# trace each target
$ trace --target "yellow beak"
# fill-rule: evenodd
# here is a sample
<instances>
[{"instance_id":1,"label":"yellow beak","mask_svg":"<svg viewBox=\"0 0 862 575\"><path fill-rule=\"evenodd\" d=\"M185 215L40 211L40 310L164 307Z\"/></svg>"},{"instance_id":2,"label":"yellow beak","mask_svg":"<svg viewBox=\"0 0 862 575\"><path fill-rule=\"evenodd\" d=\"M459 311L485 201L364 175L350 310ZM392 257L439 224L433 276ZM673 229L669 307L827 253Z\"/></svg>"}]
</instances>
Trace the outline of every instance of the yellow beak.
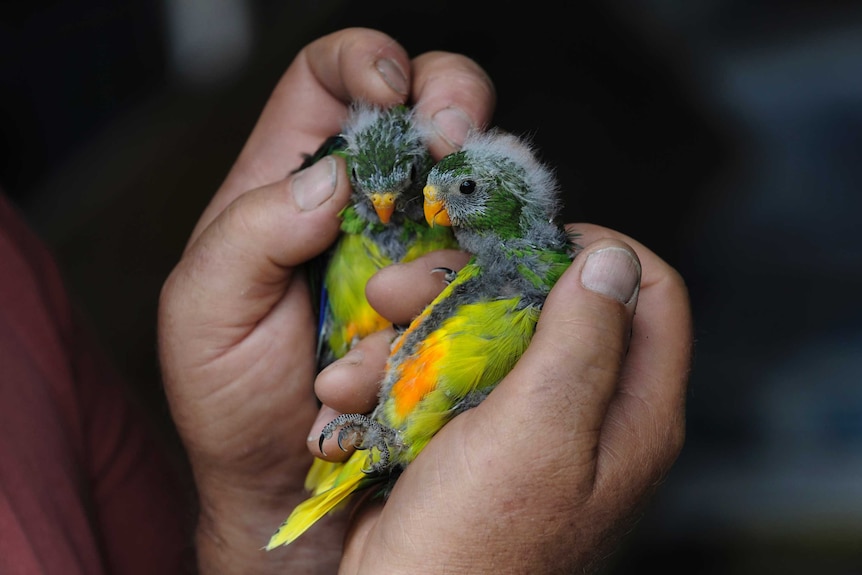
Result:
<instances>
[{"instance_id":1,"label":"yellow beak","mask_svg":"<svg viewBox=\"0 0 862 575\"><path fill-rule=\"evenodd\" d=\"M375 193L371 195L372 205L380 220L384 224L388 224L394 211L395 205L395 196L391 193Z\"/></svg>"},{"instance_id":2,"label":"yellow beak","mask_svg":"<svg viewBox=\"0 0 862 575\"><path fill-rule=\"evenodd\" d=\"M449 215L442 201L439 197L438 190L434 185L426 185L423 190L424 198L424 212L426 220L430 226L439 225L446 227L451 227L451 223Z\"/></svg>"}]
</instances>

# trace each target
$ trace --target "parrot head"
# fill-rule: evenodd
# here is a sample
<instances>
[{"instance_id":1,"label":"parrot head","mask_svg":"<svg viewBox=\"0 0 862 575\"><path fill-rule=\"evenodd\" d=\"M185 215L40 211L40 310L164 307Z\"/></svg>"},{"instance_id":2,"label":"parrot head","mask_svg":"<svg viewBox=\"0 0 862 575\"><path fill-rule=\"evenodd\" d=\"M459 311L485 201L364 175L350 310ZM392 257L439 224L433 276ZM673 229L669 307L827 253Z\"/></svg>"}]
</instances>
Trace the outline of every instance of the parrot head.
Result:
<instances>
[{"instance_id":1,"label":"parrot head","mask_svg":"<svg viewBox=\"0 0 862 575\"><path fill-rule=\"evenodd\" d=\"M410 219L422 221L421 190L428 172L433 162L426 145L427 133L414 119L412 110L402 105L385 109L358 101L353 108L350 122L343 132L347 145L345 152L348 172L356 199L356 207L365 206L368 216L373 211L382 224L388 224L395 214L403 214Z\"/></svg>"},{"instance_id":2,"label":"parrot head","mask_svg":"<svg viewBox=\"0 0 862 575\"><path fill-rule=\"evenodd\" d=\"M461 150L445 157L432 168L423 191L425 220L432 226L439 225L467 230L475 234L505 239L526 236L537 222L547 222L555 217L557 209L557 184L551 170L537 160L528 141L497 129L483 133L472 133L466 140Z\"/></svg>"}]
</instances>

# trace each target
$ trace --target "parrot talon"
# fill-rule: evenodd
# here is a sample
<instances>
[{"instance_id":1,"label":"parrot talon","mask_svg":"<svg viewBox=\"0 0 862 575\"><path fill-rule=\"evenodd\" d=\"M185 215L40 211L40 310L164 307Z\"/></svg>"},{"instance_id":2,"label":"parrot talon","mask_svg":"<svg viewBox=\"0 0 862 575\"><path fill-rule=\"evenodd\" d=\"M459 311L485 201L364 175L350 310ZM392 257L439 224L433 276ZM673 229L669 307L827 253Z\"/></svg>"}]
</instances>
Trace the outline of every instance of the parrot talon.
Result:
<instances>
[{"instance_id":1,"label":"parrot talon","mask_svg":"<svg viewBox=\"0 0 862 575\"><path fill-rule=\"evenodd\" d=\"M362 442L364 428L363 430L364 424L359 424L349 423L342 427L338 434L337 441L339 447L343 451L348 451L344 446L344 439L351 435L351 444L355 449L360 450L366 449Z\"/></svg>"},{"instance_id":2,"label":"parrot talon","mask_svg":"<svg viewBox=\"0 0 862 575\"><path fill-rule=\"evenodd\" d=\"M359 414L342 414L328 423L321 431L319 439L319 447L322 454L326 455L323 449L324 441L332 437L336 429L340 428L337 440L338 446L344 451L348 451L344 446L344 440L347 434L360 428L368 428L372 422L367 416ZM354 447L359 445L361 437L357 437L354 441Z\"/></svg>"},{"instance_id":3,"label":"parrot talon","mask_svg":"<svg viewBox=\"0 0 862 575\"><path fill-rule=\"evenodd\" d=\"M444 273L444 280L447 285L453 282L457 276L457 272L449 268L443 267L436 267L431 270L431 273L436 273L440 272Z\"/></svg>"},{"instance_id":4,"label":"parrot talon","mask_svg":"<svg viewBox=\"0 0 862 575\"><path fill-rule=\"evenodd\" d=\"M344 452L348 450L344 447L343 442L343 438L344 434L343 432L339 432L339 434L337 438L337 444L340 449Z\"/></svg>"},{"instance_id":5,"label":"parrot talon","mask_svg":"<svg viewBox=\"0 0 862 575\"><path fill-rule=\"evenodd\" d=\"M367 473L376 473L388 466L390 459L390 444L396 443L395 431L362 414L342 414L328 423L321 431L319 442L321 453L325 454L323 450L324 441L332 437L335 430L339 429L337 440L338 445L343 451L347 451L344 440L350 437L352 446L358 450L376 448L379 453L379 460L363 471Z\"/></svg>"},{"instance_id":6,"label":"parrot talon","mask_svg":"<svg viewBox=\"0 0 862 575\"><path fill-rule=\"evenodd\" d=\"M390 455L389 447L386 443L382 443L377 446L380 454L380 458L376 463L372 463L370 467L362 469L363 473L370 474L375 473L387 467L389 463Z\"/></svg>"},{"instance_id":7,"label":"parrot talon","mask_svg":"<svg viewBox=\"0 0 862 575\"><path fill-rule=\"evenodd\" d=\"M323 447L324 440L326 439L322 433L319 439L319 449L322 455L326 457L326 453Z\"/></svg>"},{"instance_id":8,"label":"parrot talon","mask_svg":"<svg viewBox=\"0 0 862 575\"><path fill-rule=\"evenodd\" d=\"M323 447L325 440L330 439L336 426L331 425L334 422L330 422L330 424L327 424L321 431L318 444L319 445L319 449L322 455L326 456L326 453Z\"/></svg>"}]
</instances>

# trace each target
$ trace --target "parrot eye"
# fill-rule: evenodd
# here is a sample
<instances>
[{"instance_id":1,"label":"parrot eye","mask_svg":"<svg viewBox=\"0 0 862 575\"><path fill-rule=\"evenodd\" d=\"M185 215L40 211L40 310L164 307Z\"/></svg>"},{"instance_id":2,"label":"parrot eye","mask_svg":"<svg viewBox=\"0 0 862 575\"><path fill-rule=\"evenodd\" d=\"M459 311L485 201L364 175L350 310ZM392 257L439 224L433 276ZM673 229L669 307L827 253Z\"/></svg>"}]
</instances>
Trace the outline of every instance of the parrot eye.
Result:
<instances>
[{"instance_id":1,"label":"parrot eye","mask_svg":"<svg viewBox=\"0 0 862 575\"><path fill-rule=\"evenodd\" d=\"M476 189L477 185L474 180L465 180L460 184L459 189L459 193L466 195L472 194Z\"/></svg>"}]
</instances>

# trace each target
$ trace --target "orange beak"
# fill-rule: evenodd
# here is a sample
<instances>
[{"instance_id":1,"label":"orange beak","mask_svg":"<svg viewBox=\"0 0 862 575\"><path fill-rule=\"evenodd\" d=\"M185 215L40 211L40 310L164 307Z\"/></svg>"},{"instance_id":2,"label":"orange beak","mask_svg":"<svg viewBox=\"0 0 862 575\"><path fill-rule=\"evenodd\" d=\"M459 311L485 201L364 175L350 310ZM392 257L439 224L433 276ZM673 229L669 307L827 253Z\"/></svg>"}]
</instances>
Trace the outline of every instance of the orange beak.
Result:
<instances>
[{"instance_id":1,"label":"orange beak","mask_svg":"<svg viewBox=\"0 0 862 575\"><path fill-rule=\"evenodd\" d=\"M426 185L423 190L424 198L424 212L426 220L430 226L440 225L446 227L451 227L451 223L448 212L438 194L438 189L434 186L430 185Z\"/></svg>"},{"instance_id":2,"label":"orange beak","mask_svg":"<svg viewBox=\"0 0 862 575\"><path fill-rule=\"evenodd\" d=\"M371 195L372 205L380 220L384 224L388 224L394 211L395 205L395 196L391 193L375 193Z\"/></svg>"}]
</instances>

